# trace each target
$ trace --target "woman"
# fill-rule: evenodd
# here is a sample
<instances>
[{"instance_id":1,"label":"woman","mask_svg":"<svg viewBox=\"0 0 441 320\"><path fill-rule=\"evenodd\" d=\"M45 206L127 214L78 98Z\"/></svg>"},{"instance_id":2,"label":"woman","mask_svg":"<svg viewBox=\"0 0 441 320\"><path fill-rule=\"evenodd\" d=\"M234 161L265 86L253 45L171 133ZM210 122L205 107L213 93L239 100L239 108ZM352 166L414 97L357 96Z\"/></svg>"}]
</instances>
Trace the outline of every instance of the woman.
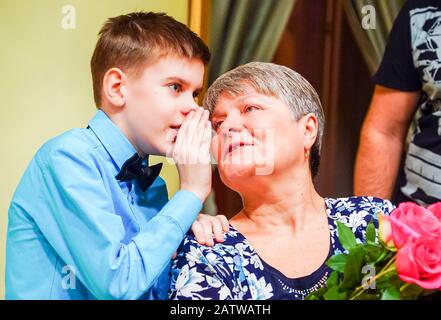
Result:
<instances>
[{"instance_id":1,"label":"woman","mask_svg":"<svg viewBox=\"0 0 441 320\"><path fill-rule=\"evenodd\" d=\"M388 213L394 208L390 202L370 197L357 197L334 199L321 197L314 188L313 179L318 169L324 124L324 115L317 93L303 77L289 68L269 63L253 62L234 69L217 79L209 89L204 100L204 107L210 111L212 124L216 134L211 143L222 181L241 195L244 208L230 220L230 228L223 243L208 247L198 244L193 235L187 235L173 264L170 299L302 299L325 284L330 272L325 262L332 254L345 251L338 240L336 222L340 221L351 227L358 241L364 241L367 224L372 219L376 221L378 212Z\"/></svg>"}]
</instances>

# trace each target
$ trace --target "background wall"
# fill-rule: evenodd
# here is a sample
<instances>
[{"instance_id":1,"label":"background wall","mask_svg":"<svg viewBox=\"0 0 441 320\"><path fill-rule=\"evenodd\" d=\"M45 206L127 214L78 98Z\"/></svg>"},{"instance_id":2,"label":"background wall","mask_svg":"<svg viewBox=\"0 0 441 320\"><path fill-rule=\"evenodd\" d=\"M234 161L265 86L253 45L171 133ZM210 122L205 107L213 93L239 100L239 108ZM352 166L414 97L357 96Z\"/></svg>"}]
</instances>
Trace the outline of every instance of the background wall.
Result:
<instances>
[{"instance_id":1,"label":"background wall","mask_svg":"<svg viewBox=\"0 0 441 320\"><path fill-rule=\"evenodd\" d=\"M107 18L137 10L164 12L187 24L188 12L188 0L92 0L0 0L0 139L1 156L0 161L1 174L0 179L0 299L4 299L5 248L6 240L7 212L10 200L21 176L33 155L46 140L73 127L84 127L96 111L93 99L89 63L100 28ZM175 167L166 163L161 175L167 182L170 195L177 191L178 185L178 177ZM63 17L65 23L73 22L66 19L72 8L76 11L75 29L64 29L62 25ZM163 160L157 156L156 162Z\"/></svg>"}]
</instances>

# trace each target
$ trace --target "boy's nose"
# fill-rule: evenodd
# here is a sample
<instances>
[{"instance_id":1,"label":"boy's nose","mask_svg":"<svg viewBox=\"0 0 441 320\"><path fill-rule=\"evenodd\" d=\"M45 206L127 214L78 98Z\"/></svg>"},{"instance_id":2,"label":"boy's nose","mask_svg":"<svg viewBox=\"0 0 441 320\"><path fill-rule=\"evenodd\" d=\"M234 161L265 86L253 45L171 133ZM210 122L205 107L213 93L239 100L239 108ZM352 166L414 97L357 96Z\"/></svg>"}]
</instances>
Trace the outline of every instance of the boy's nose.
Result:
<instances>
[{"instance_id":1,"label":"boy's nose","mask_svg":"<svg viewBox=\"0 0 441 320\"><path fill-rule=\"evenodd\" d=\"M185 103L184 107L182 109L182 113L185 115L192 111L196 111L199 106L194 99L191 99L189 102Z\"/></svg>"}]
</instances>

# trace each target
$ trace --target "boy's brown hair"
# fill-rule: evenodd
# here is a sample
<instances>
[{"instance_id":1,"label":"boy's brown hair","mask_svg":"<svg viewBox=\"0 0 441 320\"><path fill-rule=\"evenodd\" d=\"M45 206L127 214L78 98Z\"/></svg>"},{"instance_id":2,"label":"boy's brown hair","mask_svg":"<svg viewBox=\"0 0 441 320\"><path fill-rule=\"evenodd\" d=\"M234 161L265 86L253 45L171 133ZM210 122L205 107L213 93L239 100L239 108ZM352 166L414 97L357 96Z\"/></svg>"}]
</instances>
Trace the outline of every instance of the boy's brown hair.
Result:
<instances>
[{"instance_id":1,"label":"boy's brown hair","mask_svg":"<svg viewBox=\"0 0 441 320\"><path fill-rule=\"evenodd\" d=\"M140 73L147 64L155 63L159 58L169 55L188 58L199 58L206 66L210 59L210 53L208 48L200 38L186 26L164 13L142 12L129 13L108 19L100 31L98 40L91 61L91 68L93 84L94 100L99 109L101 102L101 93L103 77L110 68L116 67L126 72L132 72L136 75Z\"/></svg>"}]
</instances>

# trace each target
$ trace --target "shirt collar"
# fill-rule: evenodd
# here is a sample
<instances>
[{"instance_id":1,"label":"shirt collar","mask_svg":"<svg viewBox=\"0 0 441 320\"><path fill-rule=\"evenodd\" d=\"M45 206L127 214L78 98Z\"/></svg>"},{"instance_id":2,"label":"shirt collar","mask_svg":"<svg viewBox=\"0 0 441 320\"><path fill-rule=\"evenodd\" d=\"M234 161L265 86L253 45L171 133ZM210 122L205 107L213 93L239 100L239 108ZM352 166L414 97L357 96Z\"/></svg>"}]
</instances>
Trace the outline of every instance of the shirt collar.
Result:
<instances>
[{"instance_id":1,"label":"shirt collar","mask_svg":"<svg viewBox=\"0 0 441 320\"><path fill-rule=\"evenodd\" d=\"M123 133L111 120L102 110L99 110L89 123L89 127L94 133L120 169L126 160L130 158L136 151L136 150Z\"/></svg>"}]
</instances>

